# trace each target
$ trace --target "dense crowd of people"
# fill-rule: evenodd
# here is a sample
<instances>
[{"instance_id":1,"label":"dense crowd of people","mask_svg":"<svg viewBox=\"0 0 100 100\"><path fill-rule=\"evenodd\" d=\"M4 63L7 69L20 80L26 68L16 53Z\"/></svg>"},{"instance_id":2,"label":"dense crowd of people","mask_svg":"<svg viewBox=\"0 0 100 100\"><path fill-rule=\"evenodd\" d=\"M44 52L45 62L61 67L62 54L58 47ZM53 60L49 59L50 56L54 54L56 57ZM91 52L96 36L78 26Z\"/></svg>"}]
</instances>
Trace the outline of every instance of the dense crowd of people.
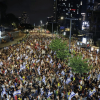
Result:
<instances>
[{"instance_id":1,"label":"dense crowd of people","mask_svg":"<svg viewBox=\"0 0 100 100\"><path fill-rule=\"evenodd\" d=\"M91 65L93 62L93 67L97 66L96 68L92 70L88 73L84 73L84 75L78 76L80 75L73 72L72 72L71 68L72 67L65 63L67 63L68 62L56 58L56 52L53 52L49 47L50 42L52 41L51 37L44 36L42 35L30 34L25 40L12 46L6 47L0 49L0 90L1 98L0 100L99 100L100 98L100 69L99 67L100 63L99 59L97 52L95 56L97 56L98 58L91 59L87 62L91 61ZM82 53L83 55L83 59L87 57L92 57L87 54L92 54L88 51L86 51L86 54ZM84 51L80 48L76 48L76 55L77 57L77 52L83 52ZM93 56L94 55L93 53L95 52L92 52ZM72 50L74 49L73 47Z\"/></svg>"}]
</instances>

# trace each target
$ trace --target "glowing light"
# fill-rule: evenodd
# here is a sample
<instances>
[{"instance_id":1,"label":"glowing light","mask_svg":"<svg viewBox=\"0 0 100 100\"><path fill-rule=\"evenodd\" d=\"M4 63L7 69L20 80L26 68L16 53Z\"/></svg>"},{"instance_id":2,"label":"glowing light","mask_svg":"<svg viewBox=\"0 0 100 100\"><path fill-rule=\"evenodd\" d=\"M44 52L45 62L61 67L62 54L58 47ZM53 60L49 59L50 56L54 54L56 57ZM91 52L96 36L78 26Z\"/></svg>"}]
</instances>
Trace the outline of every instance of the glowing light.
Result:
<instances>
[{"instance_id":1,"label":"glowing light","mask_svg":"<svg viewBox=\"0 0 100 100\"><path fill-rule=\"evenodd\" d=\"M86 44L86 38L83 38L82 40L83 41L81 42Z\"/></svg>"}]
</instances>

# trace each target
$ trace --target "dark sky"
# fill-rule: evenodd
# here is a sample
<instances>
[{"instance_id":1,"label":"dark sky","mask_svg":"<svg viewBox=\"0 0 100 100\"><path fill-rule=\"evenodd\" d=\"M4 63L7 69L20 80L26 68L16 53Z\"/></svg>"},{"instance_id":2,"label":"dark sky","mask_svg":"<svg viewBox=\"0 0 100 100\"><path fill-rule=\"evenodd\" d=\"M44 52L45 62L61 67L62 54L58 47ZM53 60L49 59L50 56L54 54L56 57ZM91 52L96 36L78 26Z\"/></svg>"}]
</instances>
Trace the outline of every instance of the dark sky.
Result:
<instances>
[{"instance_id":1,"label":"dark sky","mask_svg":"<svg viewBox=\"0 0 100 100\"><path fill-rule=\"evenodd\" d=\"M40 22L40 20L43 20L44 25L46 23L46 19L48 16L52 16L53 14L53 0L0 0L0 1L4 1L8 7L7 9L7 13L12 13L16 15L18 17L20 17L22 14L22 12L27 12L28 15L31 23L32 24L36 23L38 25Z\"/></svg>"}]
</instances>

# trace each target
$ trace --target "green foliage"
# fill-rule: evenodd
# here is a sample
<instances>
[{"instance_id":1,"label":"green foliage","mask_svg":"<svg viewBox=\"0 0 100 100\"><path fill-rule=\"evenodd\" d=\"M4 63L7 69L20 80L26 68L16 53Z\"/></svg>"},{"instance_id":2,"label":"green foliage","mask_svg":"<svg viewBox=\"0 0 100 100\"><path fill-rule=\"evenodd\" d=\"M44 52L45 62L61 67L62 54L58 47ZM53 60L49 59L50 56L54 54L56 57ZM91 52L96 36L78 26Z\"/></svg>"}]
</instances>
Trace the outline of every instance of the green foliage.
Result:
<instances>
[{"instance_id":1,"label":"green foliage","mask_svg":"<svg viewBox=\"0 0 100 100\"><path fill-rule=\"evenodd\" d=\"M54 40L53 39L49 46L52 51L56 51L56 55L58 59L59 58L63 60L68 57L70 56L69 51L67 45L66 41L65 43L60 37L60 39L56 37Z\"/></svg>"},{"instance_id":2,"label":"green foliage","mask_svg":"<svg viewBox=\"0 0 100 100\"><path fill-rule=\"evenodd\" d=\"M83 59L82 61L82 56L77 55L79 56L74 56L74 57L70 59L70 65L72 69L72 71L78 74L80 74L87 73L91 68L91 66L88 66L87 60L89 59Z\"/></svg>"}]
</instances>

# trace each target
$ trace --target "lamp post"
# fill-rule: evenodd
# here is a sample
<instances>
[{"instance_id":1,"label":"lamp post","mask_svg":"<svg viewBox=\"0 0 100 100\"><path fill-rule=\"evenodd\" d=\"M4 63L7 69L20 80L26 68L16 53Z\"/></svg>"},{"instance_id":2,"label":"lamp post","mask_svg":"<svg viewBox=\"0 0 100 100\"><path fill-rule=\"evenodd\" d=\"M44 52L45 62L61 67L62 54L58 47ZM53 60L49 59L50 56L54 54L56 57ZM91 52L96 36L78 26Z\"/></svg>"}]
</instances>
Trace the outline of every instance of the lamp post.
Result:
<instances>
[{"instance_id":1,"label":"lamp post","mask_svg":"<svg viewBox=\"0 0 100 100\"><path fill-rule=\"evenodd\" d=\"M64 19L69 19L70 21L70 30L69 43L69 53L70 51L71 39L71 34L72 24L72 20L79 20L75 18L66 18Z\"/></svg>"},{"instance_id":2,"label":"lamp post","mask_svg":"<svg viewBox=\"0 0 100 100\"><path fill-rule=\"evenodd\" d=\"M42 31L42 19L40 22L41 28L41 33Z\"/></svg>"}]
</instances>

